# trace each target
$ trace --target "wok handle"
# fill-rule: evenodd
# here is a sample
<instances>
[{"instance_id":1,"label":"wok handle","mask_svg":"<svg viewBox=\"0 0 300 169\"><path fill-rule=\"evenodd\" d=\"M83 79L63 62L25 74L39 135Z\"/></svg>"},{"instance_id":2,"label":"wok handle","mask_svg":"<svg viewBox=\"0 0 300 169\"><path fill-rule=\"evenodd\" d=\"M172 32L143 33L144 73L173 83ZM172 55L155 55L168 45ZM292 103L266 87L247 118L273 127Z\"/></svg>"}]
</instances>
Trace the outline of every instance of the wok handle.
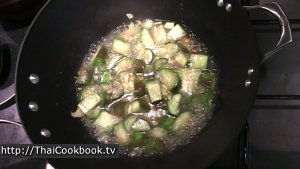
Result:
<instances>
[{"instance_id":1,"label":"wok handle","mask_svg":"<svg viewBox=\"0 0 300 169\"><path fill-rule=\"evenodd\" d=\"M15 85L13 82L13 84L7 87L8 88L0 89L1 96L0 94L0 110L2 110L16 103L15 98Z\"/></svg>"},{"instance_id":2,"label":"wok handle","mask_svg":"<svg viewBox=\"0 0 300 169\"><path fill-rule=\"evenodd\" d=\"M10 55L8 51L9 50L7 44L2 44L0 41L0 65L2 70L0 73L0 77L1 85L4 83L6 78L8 77L9 73L10 70L6 70L8 69L7 66L11 64L10 59ZM15 102L15 84L12 84L6 88L0 89L0 110L4 109L14 104Z\"/></svg>"},{"instance_id":3,"label":"wok handle","mask_svg":"<svg viewBox=\"0 0 300 169\"><path fill-rule=\"evenodd\" d=\"M0 119L0 123L9 124L10 124L18 126L23 127L22 124L23 123L17 122L16 122L8 120Z\"/></svg>"},{"instance_id":4,"label":"wok handle","mask_svg":"<svg viewBox=\"0 0 300 169\"><path fill-rule=\"evenodd\" d=\"M281 6L276 2L270 2L272 3L261 4L263 5L251 6L244 6L244 8L248 10L257 9L261 9L266 11L272 14L278 21L281 27L281 33L280 38L275 48L274 48L265 54L261 62L262 63L266 61L268 59L273 55L275 54L280 50L292 42L293 40L290 26L289 21Z\"/></svg>"}]
</instances>

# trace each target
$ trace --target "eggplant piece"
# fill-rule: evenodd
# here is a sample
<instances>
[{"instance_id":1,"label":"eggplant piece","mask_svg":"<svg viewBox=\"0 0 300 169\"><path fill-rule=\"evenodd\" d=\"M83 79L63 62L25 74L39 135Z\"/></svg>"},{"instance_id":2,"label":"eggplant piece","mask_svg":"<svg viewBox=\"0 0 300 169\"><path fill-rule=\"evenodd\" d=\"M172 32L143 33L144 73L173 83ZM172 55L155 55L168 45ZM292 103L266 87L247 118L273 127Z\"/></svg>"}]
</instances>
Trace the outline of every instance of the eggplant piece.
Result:
<instances>
[{"instance_id":1,"label":"eggplant piece","mask_svg":"<svg viewBox=\"0 0 300 169\"><path fill-rule=\"evenodd\" d=\"M143 57L144 59L144 54L146 49L145 49L144 45L140 42L138 40L138 43L137 41L133 47L133 55L132 55L135 59L139 59L144 60Z\"/></svg>"},{"instance_id":2,"label":"eggplant piece","mask_svg":"<svg viewBox=\"0 0 300 169\"><path fill-rule=\"evenodd\" d=\"M164 44L168 42L166 31L163 26L164 25L158 24L160 25L155 25L153 28L152 32L153 38L155 42L155 44L159 45Z\"/></svg>"},{"instance_id":3,"label":"eggplant piece","mask_svg":"<svg viewBox=\"0 0 300 169\"><path fill-rule=\"evenodd\" d=\"M148 94L152 103L158 101L162 100L162 97L160 87L159 81L155 80L150 80L152 81L147 81L145 84Z\"/></svg>"},{"instance_id":4,"label":"eggplant piece","mask_svg":"<svg viewBox=\"0 0 300 169\"><path fill-rule=\"evenodd\" d=\"M181 100L182 100L182 95L180 94L176 94L172 96L172 97L168 102L168 108L170 113L176 116L177 115L178 115L180 110L179 109L181 108L179 108Z\"/></svg>"},{"instance_id":5,"label":"eggplant piece","mask_svg":"<svg viewBox=\"0 0 300 169\"><path fill-rule=\"evenodd\" d=\"M181 52L178 52L174 58L174 61L179 64L179 65L183 67L187 64L188 60L186 56Z\"/></svg>"},{"instance_id":6,"label":"eggplant piece","mask_svg":"<svg viewBox=\"0 0 300 169\"><path fill-rule=\"evenodd\" d=\"M96 94L97 94L99 89L99 85L91 84L90 85L86 85L82 90L80 93L80 101L84 100L86 98L91 95Z\"/></svg>"},{"instance_id":7,"label":"eggplant piece","mask_svg":"<svg viewBox=\"0 0 300 169\"><path fill-rule=\"evenodd\" d=\"M93 94L91 95L90 95L81 101L78 105L78 106L84 114L85 113L86 113L95 107L100 103L101 99L101 97L97 94Z\"/></svg>"},{"instance_id":8,"label":"eggplant piece","mask_svg":"<svg viewBox=\"0 0 300 169\"><path fill-rule=\"evenodd\" d=\"M196 69L182 68L184 69L178 69L178 73L181 80L181 92L185 93L190 95L196 93L197 87L199 80L200 75L202 70Z\"/></svg>"},{"instance_id":9,"label":"eggplant piece","mask_svg":"<svg viewBox=\"0 0 300 169\"><path fill-rule=\"evenodd\" d=\"M164 58L169 59L173 57L178 51L179 50L179 46L177 44L173 43L169 43L161 47L157 48L153 50L154 54L159 58Z\"/></svg>"},{"instance_id":10,"label":"eggplant piece","mask_svg":"<svg viewBox=\"0 0 300 169\"><path fill-rule=\"evenodd\" d=\"M97 107L89 111L85 114L88 119L93 120L97 119L97 118L99 115L101 111L100 107L98 105Z\"/></svg>"},{"instance_id":11,"label":"eggplant piece","mask_svg":"<svg viewBox=\"0 0 300 169\"><path fill-rule=\"evenodd\" d=\"M164 128L158 127L154 127L156 128L153 128L147 132L149 136L160 139L166 138L168 135L167 129L166 131Z\"/></svg>"},{"instance_id":12,"label":"eggplant piece","mask_svg":"<svg viewBox=\"0 0 300 169\"><path fill-rule=\"evenodd\" d=\"M144 61L144 63L148 65L149 64L152 62L154 55L153 57L153 53L150 49L146 49L142 46L138 46L141 44L137 44L137 46L135 46L135 52L136 58Z\"/></svg>"},{"instance_id":13,"label":"eggplant piece","mask_svg":"<svg viewBox=\"0 0 300 169\"><path fill-rule=\"evenodd\" d=\"M202 69L207 69L208 60L208 56L207 55L197 54L192 54L190 58L190 66L191 68Z\"/></svg>"},{"instance_id":14,"label":"eggplant piece","mask_svg":"<svg viewBox=\"0 0 300 169\"><path fill-rule=\"evenodd\" d=\"M113 115L105 111L101 111L98 117L98 118L93 122L97 125L107 130L107 131L111 131L112 130L114 125L120 122L122 120L117 116Z\"/></svg>"},{"instance_id":15,"label":"eggplant piece","mask_svg":"<svg viewBox=\"0 0 300 169\"><path fill-rule=\"evenodd\" d=\"M132 130L141 132L150 130L151 129L150 126L147 121L146 121L142 119L139 119L137 120L133 123L131 129L132 127Z\"/></svg>"},{"instance_id":16,"label":"eggplant piece","mask_svg":"<svg viewBox=\"0 0 300 169\"><path fill-rule=\"evenodd\" d=\"M175 120L174 125L173 123L172 130L175 132L177 132L182 129L187 125L189 121L192 117L192 113L189 111L188 111L181 113Z\"/></svg>"},{"instance_id":17,"label":"eggplant piece","mask_svg":"<svg viewBox=\"0 0 300 169\"><path fill-rule=\"evenodd\" d=\"M173 27L175 26L174 22L167 22L164 24L164 28L169 29L175 28Z\"/></svg>"},{"instance_id":18,"label":"eggplant piece","mask_svg":"<svg viewBox=\"0 0 300 169\"><path fill-rule=\"evenodd\" d=\"M124 93L130 94L128 93L133 93L135 88L134 89L135 80L135 76L132 74L134 73L126 72L127 71L119 73L118 77L120 80L122 84L124 89Z\"/></svg>"},{"instance_id":19,"label":"eggplant piece","mask_svg":"<svg viewBox=\"0 0 300 169\"><path fill-rule=\"evenodd\" d=\"M124 123L119 123L115 125L114 128L114 132L117 138L118 143L123 146L126 145L128 145L130 142L130 136L128 132L126 130L123 124Z\"/></svg>"},{"instance_id":20,"label":"eggplant piece","mask_svg":"<svg viewBox=\"0 0 300 169\"><path fill-rule=\"evenodd\" d=\"M143 55L143 58L146 64L150 64L152 62L153 58L153 53L150 49L146 49Z\"/></svg>"},{"instance_id":21,"label":"eggplant piece","mask_svg":"<svg viewBox=\"0 0 300 169\"><path fill-rule=\"evenodd\" d=\"M175 72L171 69L166 68L162 68L161 70L160 68L158 75L159 73L159 77L162 83L166 86L168 90L171 90L177 86L179 81L179 78L176 72Z\"/></svg>"},{"instance_id":22,"label":"eggplant piece","mask_svg":"<svg viewBox=\"0 0 300 169\"><path fill-rule=\"evenodd\" d=\"M116 39L115 39L112 44L112 51L116 53L120 54L124 56L129 56L130 52L131 52L131 48L132 48L130 43L124 42L120 40Z\"/></svg>"},{"instance_id":23,"label":"eggplant piece","mask_svg":"<svg viewBox=\"0 0 300 169\"><path fill-rule=\"evenodd\" d=\"M118 54L112 54L114 55L110 55L107 59L106 61L107 67L107 69L112 69L116 64L123 56Z\"/></svg>"},{"instance_id":24,"label":"eggplant piece","mask_svg":"<svg viewBox=\"0 0 300 169\"><path fill-rule=\"evenodd\" d=\"M142 24L143 27L147 29L150 29L153 25L153 20L149 19L146 19Z\"/></svg>"},{"instance_id":25,"label":"eggplant piece","mask_svg":"<svg viewBox=\"0 0 300 169\"><path fill-rule=\"evenodd\" d=\"M83 115L85 114L81 111L80 107L79 109L78 107L76 111L71 113L72 117L77 118L85 116Z\"/></svg>"},{"instance_id":26,"label":"eggplant piece","mask_svg":"<svg viewBox=\"0 0 300 169\"><path fill-rule=\"evenodd\" d=\"M151 35L147 29L143 29L140 36L140 39L145 48L149 48L150 49L154 48L154 42Z\"/></svg>"},{"instance_id":27,"label":"eggplant piece","mask_svg":"<svg viewBox=\"0 0 300 169\"><path fill-rule=\"evenodd\" d=\"M148 103L144 101L146 100L138 99L136 100L135 100L129 104L129 107L128 112L131 113L145 113L151 110L151 107L147 104Z\"/></svg>"},{"instance_id":28,"label":"eggplant piece","mask_svg":"<svg viewBox=\"0 0 300 169\"><path fill-rule=\"evenodd\" d=\"M172 92L168 90L166 86L165 85L161 85L161 89L160 87L161 91L161 93L164 100L172 99L171 98Z\"/></svg>"},{"instance_id":29,"label":"eggplant piece","mask_svg":"<svg viewBox=\"0 0 300 169\"><path fill-rule=\"evenodd\" d=\"M178 24L176 25L168 32L167 37L172 40L175 41L186 35L186 33L184 29Z\"/></svg>"},{"instance_id":30,"label":"eggplant piece","mask_svg":"<svg viewBox=\"0 0 300 169\"><path fill-rule=\"evenodd\" d=\"M134 60L130 58L126 57L122 58L124 59L119 60L116 64L113 69L116 74L117 74L123 71L133 71Z\"/></svg>"},{"instance_id":31,"label":"eggplant piece","mask_svg":"<svg viewBox=\"0 0 300 169\"><path fill-rule=\"evenodd\" d=\"M155 59L153 67L155 71L156 70L157 71L158 70L164 65L168 63L168 59L164 58L161 58L156 60Z\"/></svg>"},{"instance_id":32,"label":"eggplant piece","mask_svg":"<svg viewBox=\"0 0 300 169\"><path fill-rule=\"evenodd\" d=\"M127 131L127 132L131 133L133 131L132 128L133 123L137 120L138 116L134 115L131 115L129 116L125 119L123 123L124 123L124 126Z\"/></svg>"},{"instance_id":33,"label":"eggplant piece","mask_svg":"<svg viewBox=\"0 0 300 169\"><path fill-rule=\"evenodd\" d=\"M109 94L112 92L110 91L111 89L112 88L110 83L101 83L103 84L99 84L98 90L97 93L100 94L104 93Z\"/></svg>"}]
</instances>

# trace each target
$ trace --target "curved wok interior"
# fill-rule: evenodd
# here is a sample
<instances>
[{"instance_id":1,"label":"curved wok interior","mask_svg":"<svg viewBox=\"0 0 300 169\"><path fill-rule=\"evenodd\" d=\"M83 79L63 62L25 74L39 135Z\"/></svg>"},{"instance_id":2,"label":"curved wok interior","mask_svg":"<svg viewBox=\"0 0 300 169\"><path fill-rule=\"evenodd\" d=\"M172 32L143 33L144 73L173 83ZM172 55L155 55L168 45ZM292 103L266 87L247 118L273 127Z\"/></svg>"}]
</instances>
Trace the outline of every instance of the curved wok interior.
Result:
<instances>
[{"instance_id":1,"label":"curved wok interior","mask_svg":"<svg viewBox=\"0 0 300 169\"><path fill-rule=\"evenodd\" d=\"M98 143L86 131L80 121L71 117L70 112L75 111L77 106L75 79L81 63L79 62L85 54L91 43L95 41L95 35L105 36L114 28L128 21L125 13L132 13L137 18L163 18L188 25L192 32L199 36L209 49L220 69L218 88L219 88L218 105L215 110L215 115L208 126L191 143L179 148L175 151L158 157L133 159L122 158L116 159L50 159L54 166L60 168L113 168L181 168L185 167L198 168L206 167L224 150L229 142L237 136L247 118L251 105L254 100L258 82L257 78L259 74L258 65L260 55L252 27L244 10L237 1L230 1L233 10L229 13L223 8L218 7L215 1L185 1L163 0L143 1L137 0L123 1L119 0L101 1L92 0L80 1L65 0L67 1L50 1L37 18L31 28L22 47L19 60L16 80L17 86L17 100L19 112L28 134L34 143ZM33 72L41 78L39 84L31 84L28 78ZM39 105L39 109L36 113L29 110L27 104L31 101L35 101ZM45 138L40 135L41 128L49 129L51 133L51 138ZM255 70L253 76L248 76L247 71L250 67ZM247 79L251 80L251 86L246 88L244 84Z\"/></svg>"}]
</instances>

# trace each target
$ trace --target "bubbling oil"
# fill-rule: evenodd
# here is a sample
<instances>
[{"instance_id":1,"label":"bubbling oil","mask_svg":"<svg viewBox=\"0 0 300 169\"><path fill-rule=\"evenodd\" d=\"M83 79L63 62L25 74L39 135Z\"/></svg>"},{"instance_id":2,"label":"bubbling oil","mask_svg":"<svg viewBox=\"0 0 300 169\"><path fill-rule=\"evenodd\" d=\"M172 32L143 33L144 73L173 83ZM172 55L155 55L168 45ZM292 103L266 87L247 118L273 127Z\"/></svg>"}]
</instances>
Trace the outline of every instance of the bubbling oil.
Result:
<instances>
[{"instance_id":1,"label":"bubbling oil","mask_svg":"<svg viewBox=\"0 0 300 169\"><path fill-rule=\"evenodd\" d=\"M202 41L190 30L185 26L183 26L190 40L194 41L193 45L197 53L203 54L209 56L209 61L207 71L214 72L216 81L213 87L200 86L196 89L203 94L206 90L213 89L213 95L208 102L210 103L209 108L205 108L200 104L196 104L190 107L185 106L182 102L180 106L181 109L193 112L193 116L186 125L174 134L175 133L169 133L167 137L159 140L165 146L163 151L147 154L143 152L148 148L144 145L134 146L130 145L122 146L120 148L120 153L132 157L155 155L173 151L178 147L182 145L188 144L206 127L213 116L213 112L215 107L215 100L217 93L216 83L218 78L218 69L213 57L208 54L208 49ZM107 49L108 53L112 53L112 45L113 41L119 34L128 29L129 25L139 25L143 27L142 25L145 21L138 20L129 24L123 24L114 30L105 37L101 37L98 41L90 45L90 48L83 62L83 67L89 67L91 60L96 54L96 52L99 48L104 47ZM97 125L90 119L83 117L80 119L92 137L94 137L99 143L112 144L118 144L118 139L114 133L103 128ZM157 125L159 120L163 117L172 117L175 119L177 118L169 114L167 108L167 101L162 100L159 106L154 103L150 103L149 99L148 99L151 109L148 113L136 114L143 119L147 120L152 127ZM98 108L110 112L113 106L121 101L129 102L133 100L142 98L134 95L124 95L120 98ZM153 24L171 22L164 20L153 20ZM135 58L136 52L139 52L134 50L126 57ZM135 45L139 42L139 38L136 38L129 43ZM78 93L82 92L82 86L78 86ZM156 45L157 49L162 46ZM153 70L152 74L156 74ZM147 139L150 136L146 136Z\"/></svg>"}]
</instances>

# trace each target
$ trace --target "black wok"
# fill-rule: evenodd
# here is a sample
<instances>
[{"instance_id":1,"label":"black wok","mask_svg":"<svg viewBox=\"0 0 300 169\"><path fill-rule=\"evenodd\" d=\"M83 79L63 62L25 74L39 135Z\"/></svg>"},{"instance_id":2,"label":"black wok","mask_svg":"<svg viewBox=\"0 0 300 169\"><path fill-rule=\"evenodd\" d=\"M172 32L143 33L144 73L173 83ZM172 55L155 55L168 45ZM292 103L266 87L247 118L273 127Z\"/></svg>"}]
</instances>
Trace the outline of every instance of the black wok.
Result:
<instances>
[{"instance_id":1,"label":"black wok","mask_svg":"<svg viewBox=\"0 0 300 169\"><path fill-rule=\"evenodd\" d=\"M223 1L193 0L188 1L172 0L129 0L125 1L117 0L107 0L101 1L93 0L77 1L65 0L63 1L49 1L32 24L24 42L19 57L16 81L16 95L19 112L24 126L33 143L50 143L54 144L69 143L98 143L89 136L79 120L72 118L70 113L75 110L77 106L75 78L82 60L91 44L100 37L104 36L120 24L129 22L126 13L134 14L135 19L154 18L173 20L188 26L205 43L220 69L218 104L210 124L189 144L171 153L157 157L133 159L122 157L118 159L50 159L51 164L58 168L145 168L180 168L187 167L192 169L206 167L213 161L240 132L247 118L257 90L259 73L259 67L262 56L258 48L254 32L245 10L236 0ZM288 43L283 40L278 44L278 48ZM283 22L281 27L286 28ZM280 16L283 11L278 11Z\"/></svg>"}]
</instances>

